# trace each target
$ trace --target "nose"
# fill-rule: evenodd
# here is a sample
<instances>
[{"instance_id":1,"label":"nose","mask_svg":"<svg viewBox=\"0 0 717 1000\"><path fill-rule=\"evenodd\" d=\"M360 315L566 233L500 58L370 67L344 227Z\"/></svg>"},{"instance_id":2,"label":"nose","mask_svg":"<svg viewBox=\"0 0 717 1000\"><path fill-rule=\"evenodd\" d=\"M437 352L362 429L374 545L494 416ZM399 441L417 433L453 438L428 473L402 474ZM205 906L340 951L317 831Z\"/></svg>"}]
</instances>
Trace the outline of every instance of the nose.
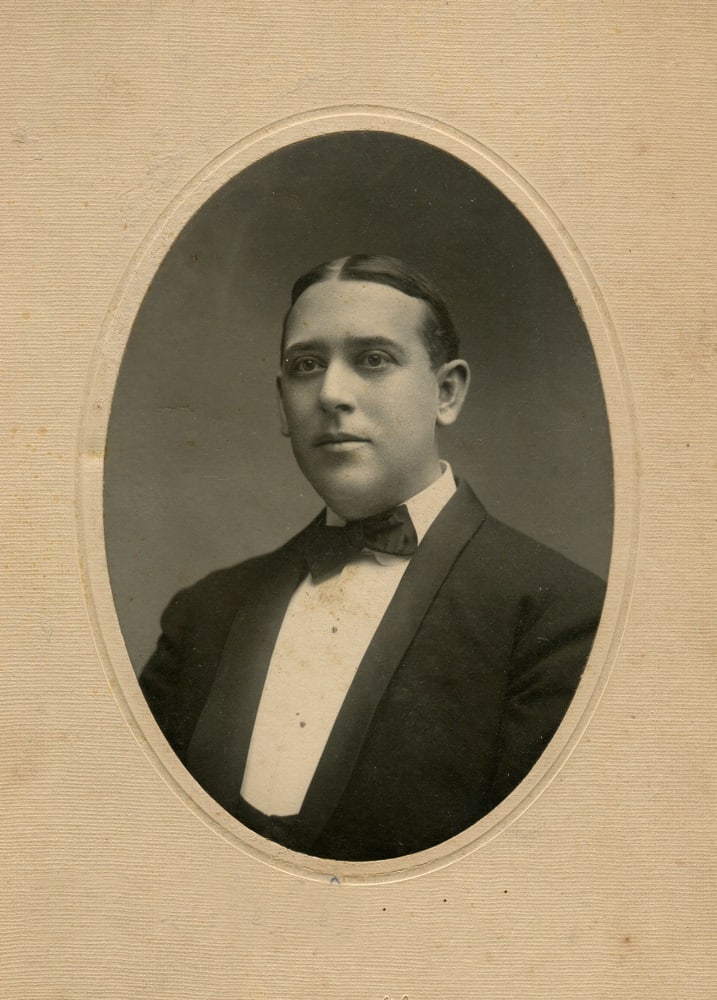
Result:
<instances>
[{"instance_id":1,"label":"nose","mask_svg":"<svg viewBox=\"0 0 717 1000\"><path fill-rule=\"evenodd\" d=\"M355 377L349 366L338 360L333 360L327 365L322 378L319 393L319 403L322 409L328 412L335 410L352 411L356 406L355 392Z\"/></svg>"}]
</instances>

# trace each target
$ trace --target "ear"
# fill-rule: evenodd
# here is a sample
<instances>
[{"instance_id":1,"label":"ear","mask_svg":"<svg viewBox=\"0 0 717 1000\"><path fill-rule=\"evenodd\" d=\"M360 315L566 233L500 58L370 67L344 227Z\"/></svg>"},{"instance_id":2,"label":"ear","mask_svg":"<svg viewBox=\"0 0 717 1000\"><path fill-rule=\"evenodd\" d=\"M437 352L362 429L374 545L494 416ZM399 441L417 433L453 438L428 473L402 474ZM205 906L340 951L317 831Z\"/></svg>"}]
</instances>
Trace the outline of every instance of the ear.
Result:
<instances>
[{"instance_id":1,"label":"ear","mask_svg":"<svg viewBox=\"0 0 717 1000\"><path fill-rule=\"evenodd\" d=\"M277 375L276 379L277 401L280 424L280 429L283 436L288 437L290 436L287 417L284 406L282 388L281 375Z\"/></svg>"},{"instance_id":2,"label":"ear","mask_svg":"<svg viewBox=\"0 0 717 1000\"><path fill-rule=\"evenodd\" d=\"M467 363L460 358L441 365L436 374L439 392L437 414L437 425L446 426L453 424L459 415L466 397L470 383L470 369Z\"/></svg>"}]
</instances>

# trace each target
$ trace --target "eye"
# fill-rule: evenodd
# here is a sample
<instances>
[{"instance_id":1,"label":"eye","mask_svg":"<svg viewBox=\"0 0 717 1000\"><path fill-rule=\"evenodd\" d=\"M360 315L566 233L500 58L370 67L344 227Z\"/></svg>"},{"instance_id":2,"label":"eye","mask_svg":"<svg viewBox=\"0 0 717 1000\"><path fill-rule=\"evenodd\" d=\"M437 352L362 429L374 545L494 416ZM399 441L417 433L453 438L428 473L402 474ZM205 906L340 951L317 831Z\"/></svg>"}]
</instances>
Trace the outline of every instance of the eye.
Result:
<instances>
[{"instance_id":1,"label":"eye","mask_svg":"<svg viewBox=\"0 0 717 1000\"><path fill-rule=\"evenodd\" d=\"M363 367L374 370L380 370L391 364L393 360L389 354L384 351L378 350L372 350L366 352L362 355L360 360Z\"/></svg>"},{"instance_id":2,"label":"eye","mask_svg":"<svg viewBox=\"0 0 717 1000\"><path fill-rule=\"evenodd\" d=\"M311 356L300 356L287 361L288 373L301 376L311 375L323 368L323 364L318 358Z\"/></svg>"}]
</instances>

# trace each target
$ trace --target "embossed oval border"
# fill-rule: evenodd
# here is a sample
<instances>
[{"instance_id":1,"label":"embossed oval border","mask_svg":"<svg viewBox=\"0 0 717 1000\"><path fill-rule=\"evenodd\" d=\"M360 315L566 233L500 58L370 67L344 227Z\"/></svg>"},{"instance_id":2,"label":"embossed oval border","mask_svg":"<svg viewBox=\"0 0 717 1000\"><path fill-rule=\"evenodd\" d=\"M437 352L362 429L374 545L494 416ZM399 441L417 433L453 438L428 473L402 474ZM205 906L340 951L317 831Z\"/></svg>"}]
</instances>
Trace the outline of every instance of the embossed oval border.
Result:
<instances>
[{"instance_id":1,"label":"embossed oval border","mask_svg":"<svg viewBox=\"0 0 717 1000\"><path fill-rule=\"evenodd\" d=\"M189 182L162 213L134 256L108 309L86 384L76 455L77 542L83 589L96 646L112 691L137 741L170 787L201 820L248 855L287 873L327 883L368 884L389 883L435 871L480 848L513 823L546 788L574 750L597 706L618 653L631 597L637 559L639 524L637 441L635 414L619 344L605 303L582 255L567 231L543 199L518 172L481 143L439 121L404 111L378 106L339 106L317 109L269 125L230 147ZM329 133L358 130L388 131L427 142L460 159L488 179L508 197L543 239L568 283L586 325L598 365L608 413L613 455L615 508L612 553L607 592L597 636L576 695L552 741L528 776L496 809L461 834L424 852L380 862L332 862L292 852L255 835L217 805L187 772L166 743L143 698L125 646L112 596L105 553L103 514L103 462L109 415L118 372L136 314L151 280L173 242L188 221L222 185L261 158L289 144Z\"/></svg>"}]
</instances>

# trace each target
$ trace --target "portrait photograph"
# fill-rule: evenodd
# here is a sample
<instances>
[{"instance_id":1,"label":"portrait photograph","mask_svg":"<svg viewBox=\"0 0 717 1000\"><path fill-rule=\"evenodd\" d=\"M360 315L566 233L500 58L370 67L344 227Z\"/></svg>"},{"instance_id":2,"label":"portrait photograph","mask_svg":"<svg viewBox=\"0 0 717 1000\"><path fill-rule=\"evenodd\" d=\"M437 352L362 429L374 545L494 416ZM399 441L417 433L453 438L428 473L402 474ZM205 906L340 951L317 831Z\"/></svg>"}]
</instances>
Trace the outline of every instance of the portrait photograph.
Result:
<instances>
[{"instance_id":1,"label":"portrait photograph","mask_svg":"<svg viewBox=\"0 0 717 1000\"><path fill-rule=\"evenodd\" d=\"M0 994L19 1000L683 1000L717 995L714 929L715 420L715 7L701 0L646 4L484 0L406 4L220 4L203 0L116 4L19 1L4 5L2 317L2 753Z\"/></svg>"},{"instance_id":2,"label":"portrait photograph","mask_svg":"<svg viewBox=\"0 0 717 1000\"><path fill-rule=\"evenodd\" d=\"M341 861L374 861L417 854L459 835L485 817L524 781L558 729L579 685L599 623L611 555L613 496L611 442L596 355L573 292L543 239L508 197L473 167L433 144L389 131L348 130L295 141L255 161L219 188L185 224L152 278L130 331L112 400L104 472L104 512L108 569L119 623L143 693L162 735L192 776L225 811L262 837L300 853Z\"/></svg>"}]
</instances>

